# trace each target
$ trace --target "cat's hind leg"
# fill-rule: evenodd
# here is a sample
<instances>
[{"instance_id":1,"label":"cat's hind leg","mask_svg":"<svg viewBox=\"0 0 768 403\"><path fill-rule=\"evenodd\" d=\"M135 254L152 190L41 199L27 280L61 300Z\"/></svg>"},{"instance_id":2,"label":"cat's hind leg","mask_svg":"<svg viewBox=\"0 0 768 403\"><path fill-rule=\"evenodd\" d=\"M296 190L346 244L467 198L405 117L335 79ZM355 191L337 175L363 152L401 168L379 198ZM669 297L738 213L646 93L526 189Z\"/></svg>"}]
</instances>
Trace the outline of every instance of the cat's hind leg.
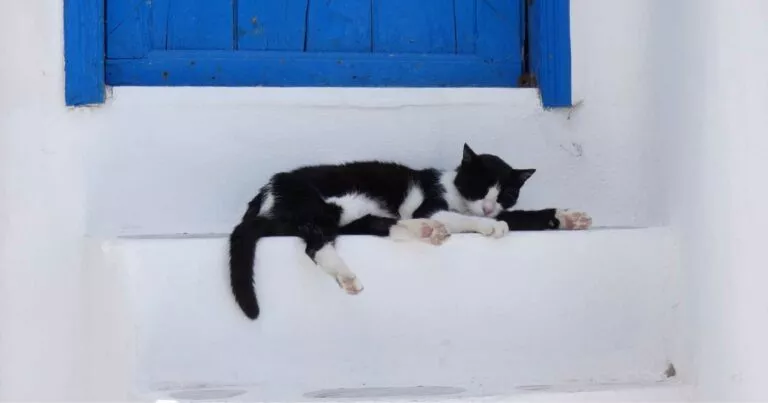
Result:
<instances>
[{"instance_id":1,"label":"cat's hind leg","mask_svg":"<svg viewBox=\"0 0 768 403\"><path fill-rule=\"evenodd\" d=\"M313 224L304 224L299 229L299 236L305 241L306 245L305 252L316 264L337 281L340 287L344 289L348 294L353 295L357 294L363 290L363 285L339 255L334 245L338 229L330 227L323 227Z\"/></svg>"},{"instance_id":2,"label":"cat's hind leg","mask_svg":"<svg viewBox=\"0 0 768 403\"><path fill-rule=\"evenodd\" d=\"M363 285L357 277L348 267L338 254L337 250L332 243L327 243L315 252L313 260L324 270L335 279L341 288L351 295L355 295L359 293L363 290Z\"/></svg>"}]
</instances>

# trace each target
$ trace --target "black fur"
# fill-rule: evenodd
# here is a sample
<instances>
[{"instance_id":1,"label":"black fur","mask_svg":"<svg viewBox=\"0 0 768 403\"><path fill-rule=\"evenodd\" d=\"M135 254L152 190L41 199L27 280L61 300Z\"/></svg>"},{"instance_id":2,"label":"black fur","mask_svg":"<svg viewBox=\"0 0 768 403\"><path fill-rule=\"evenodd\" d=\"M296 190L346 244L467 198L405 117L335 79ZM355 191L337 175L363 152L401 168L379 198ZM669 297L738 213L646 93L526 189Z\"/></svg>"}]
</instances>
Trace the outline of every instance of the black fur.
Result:
<instances>
[{"instance_id":1,"label":"black fur","mask_svg":"<svg viewBox=\"0 0 768 403\"><path fill-rule=\"evenodd\" d=\"M516 170L511 167L499 157L488 154L476 155L465 143L462 162L457 172L455 184L460 193L468 200L478 200L484 197L488 188L495 183L501 184L501 191L498 201L505 209L513 207L517 202L520 190L526 181L535 173L535 169Z\"/></svg>"},{"instance_id":2,"label":"black fur","mask_svg":"<svg viewBox=\"0 0 768 403\"><path fill-rule=\"evenodd\" d=\"M290 226L282 224L278 221L258 216L265 195L260 192L251 202L240 224L235 227L229 239L230 271L230 280L233 293L238 304L249 319L256 319L259 315L260 311L255 293L253 281L253 266L256 246L259 239L266 236L280 236L297 235L296 231L291 230Z\"/></svg>"},{"instance_id":3,"label":"black fur","mask_svg":"<svg viewBox=\"0 0 768 403\"><path fill-rule=\"evenodd\" d=\"M529 231L552 230L560 228L560 222L556 217L556 209L546 209L535 211L503 211L495 218L506 222L510 230L515 231Z\"/></svg>"},{"instance_id":4,"label":"black fur","mask_svg":"<svg viewBox=\"0 0 768 403\"><path fill-rule=\"evenodd\" d=\"M398 211L412 186L416 186L422 190L425 199L409 218L427 218L437 212L450 209L445 194L446 190L440 182L441 171L433 169L415 170L396 163L371 161L332 165L310 166L274 175L270 181L249 204L247 211L230 236L230 274L232 291L239 306L249 318L256 319L260 312L253 284L253 266L256 244L261 237L283 235L298 236L305 241L307 255L314 259L317 251L325 245L334 242L337 236L345 234L387 236L391 227L397 223L397 218L367 215L340 227L341 206L324 201L330 197L339 197L352 193L359 193L377 201L391 216L398 217ZM520 189L535 170L515 170L498 157L486 154L478 155L465 145L462 163L456 170L454 185L464 199L469 200L480 200L492 185L501 184L501 192L497 201L506 209L516 204ZM555 210L552 214L539 212L502 213L499 218L507 222L511 229L548 229ZM274 201L269 212L262 211L271 196Z\"/></svg>"}]
</instances>

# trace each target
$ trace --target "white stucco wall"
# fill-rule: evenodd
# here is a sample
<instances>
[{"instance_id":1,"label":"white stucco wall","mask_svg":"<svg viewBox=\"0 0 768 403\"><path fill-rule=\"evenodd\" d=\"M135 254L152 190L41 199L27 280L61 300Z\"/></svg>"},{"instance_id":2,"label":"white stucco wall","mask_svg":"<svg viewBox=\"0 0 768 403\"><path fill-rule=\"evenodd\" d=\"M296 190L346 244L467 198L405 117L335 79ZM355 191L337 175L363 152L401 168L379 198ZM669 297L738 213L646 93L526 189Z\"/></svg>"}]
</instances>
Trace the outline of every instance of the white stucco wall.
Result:
<instances>
[{"instance_id":1,"label":"white stucco wall","mask_svg":"<svg viewBox=\"0 0 768 403\"><path fill-rule=\"evenodd\" d=\"M62 105L61 6L59 1L14 2L0 2L0 46L3 64L0 70L0 400L75 400L82 395L79 360L81 312L80 283L82 237L85 232L85 186L83 172L83 140L88 132L81 129L88 126L88 114L67 112Z\"/></svg>"},{"instance_id":2,"label":"white stucco wall","mask_svg":"<svg viewBox=\"0 0 768 403\"><path fill-rule=\"evenodd\" d=\"M541 111L534 90L401 90L275 89L177 89L117 88L109 105L90 111L91 119L79 128L87 133L88 146L84 155L89 212L86 227L90 235L227 232L243 211L244 205L271 173L304 164L378 158L402 161L415 166L454 167L458 162L462 143L467 141L480 151L494 151L516 165L540 169L524 193L523 208L563 205L590 210L599 225L651 225L665 222L653 138L648 135L648 87L642 78L648 65L646 37L641 34L649 13L645 2L584 1L573 4L574 99L584 104L574 113Z\"/></svg>"},{"instance_id":3,"label":"white stucco wall","mask_svg":"<svg viewBox=\"0 0 768 403\"><path fill-rule=\"evenodd\" d=\"M768 113L768 40L768 3L762 0L710 1L691 0L678 2L660 2L658 58L667 62L658 66L659 84L669 92L659 94L659 127L669 139L670 159L674 164L671 198L671 218L681 237L683 269L689 315L686 337L693 348L689 364L697 386L697 398L704 401L764 401L768 399L768 343L768 294L765 290L768 279L765 262L765 243L762 229L768 224L765 212L766 186L765 173L768 169Z\"/></svg>"},{"instance_id":4,"label":"white stucco wall","mask_svg":"<svg viewBox=\"0 0 768 403\"><path fill-rule=\"evenodd\" d=\"M666 222L662 172L658 168L658 148L654 132L652 94L659 87L649 68L655 59L649 49L649 16L656 4L642 0L581 0L572 4L574 100L584 104L572 112L541 112L530 92L430 92L373 101L333 90L293 91L245 90L118 89L113 100L100 108L69 110L63 106L63 61L61 0L0 1L0 46L3 63L0 73L0 335L0 400L77 400L83 396L86 370L82 362L84 306L95 302L81 297L94 282L81 274L83 237L143 233L216 232L228 230L256 186L272 171L301 163L372 157L395 159L417 165L452 166L462 142L467 140L479 150L495 150L515 164L540 168L524 197L524 206L567 205L590 210L600 225L646 225Z\"/></svg>"},{"instance_id":5,"label":"white stucco wall","mask_svg":"<svg viewBox=\"0 0 768 403\"><path fill-rule=\"evenodd\" d=\"M318 89L114 89L114 99L99 108L66 112L61 104L61 39L60 2L48 0L29 4L4 3L9 24L3 30L11 63L5 67L7 82L3 101L21 106L33 104L39 110L17 109L10 132L28 131L32 126L56 126L57 132L79 137L85 142L75 147L86 174L82 178L88 201L86 232L97 235L194 232L221 232L229 230L258 186L274 171L311 163L371 158L393 159L417 166L454 167L465 140L477 149L496 152L515 165L539 168L539 172L524 194L523 207L566 205L590 210L599 225L650 225L665 222L657 172L653 169L655 149L648 137L648 87L642 79L648 66L646 38L640 33L647 24L648 7L644 1L585 1L573 4L574 100L584 104L572 113L541 111L533 90L395 90L391 91ZM28 32L41 18L46 18L45 26ZM24 36L23 46L10 39ZM53 115L67 121L51 121ZM15 18L21 12L28 17Z\"/></svg>"}]
</instances>

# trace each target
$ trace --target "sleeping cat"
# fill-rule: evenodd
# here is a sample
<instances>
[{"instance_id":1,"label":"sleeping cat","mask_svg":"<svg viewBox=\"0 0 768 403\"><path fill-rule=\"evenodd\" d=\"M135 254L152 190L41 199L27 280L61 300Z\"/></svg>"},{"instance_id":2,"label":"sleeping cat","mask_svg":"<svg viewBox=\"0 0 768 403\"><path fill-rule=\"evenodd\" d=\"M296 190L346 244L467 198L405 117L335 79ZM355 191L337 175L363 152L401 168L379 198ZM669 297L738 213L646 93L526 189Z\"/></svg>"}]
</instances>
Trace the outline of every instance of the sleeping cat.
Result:
<instances>
[{"instance_id":1,"label":"sleeping cat","mask_svg":"<svg viewBox=\"0 0 768 403\"><path fill-rule=\"evenodd\" d=\"M287 235L300 237L306 244L306 254L321 268L335 279L343 290L354 295L364 290L362 283L334 249L334 241L339 235L360 234L388 237L397 240L414 240L439 245L452 233L473 232L496 238L502 237L510 230L585 229L591 225L591 219L584 213L552 209L536 211L512 211L523 185L535 173L534 169L515 170L497 156L486 154L478 155L465 144L461 163L458 169L447 171L433 169L415 170L399 164L375 161L305 167L274 175L250 203L241 223L236 226L230 237L230 265L231 287L237 302L248 318L256 319L260 312L253 284L253 266L257 241L262 237Z\"/></svg>"}]
</instances>

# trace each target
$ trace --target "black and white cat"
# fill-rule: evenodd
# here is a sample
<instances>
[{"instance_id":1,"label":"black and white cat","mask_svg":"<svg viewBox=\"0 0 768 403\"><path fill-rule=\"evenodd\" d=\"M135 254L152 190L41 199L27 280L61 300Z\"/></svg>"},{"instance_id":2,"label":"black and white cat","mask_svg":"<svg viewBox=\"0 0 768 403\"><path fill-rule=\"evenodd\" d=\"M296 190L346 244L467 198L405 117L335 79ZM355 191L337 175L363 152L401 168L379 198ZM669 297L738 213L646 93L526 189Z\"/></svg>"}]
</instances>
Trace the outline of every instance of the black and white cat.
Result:
<instances>
[{"instance_id":1,"label":"black and white cat","mask_svg":"<svg viewBox=\"0 0 768 403\"><path fill-rule=\"evenodd\" d=\"M477 155L465 143L461 165L454 170L442 171L435 169L415 170L399 164L375 161L305 167L274 175L250 203L241 223L236 226L230 237L230 267L231 285L236 301L249 318L256 319L260 312L253 284L253 266L257 241L264 236L299 236L306 244L306 253L314 262L335 279L348 294L357 294L363 290L362 283L336 252L333 241L340 235L361 234L389 237L396 240L416 240L439 245L452 233L473 232L496 238L502 237L510 230L587 229L591 224L591 218L583 213L566 210L512 211L522 187L535 171L531 169L515 170L497 156L486 154Z\"/></svg>"}]
</instances>

